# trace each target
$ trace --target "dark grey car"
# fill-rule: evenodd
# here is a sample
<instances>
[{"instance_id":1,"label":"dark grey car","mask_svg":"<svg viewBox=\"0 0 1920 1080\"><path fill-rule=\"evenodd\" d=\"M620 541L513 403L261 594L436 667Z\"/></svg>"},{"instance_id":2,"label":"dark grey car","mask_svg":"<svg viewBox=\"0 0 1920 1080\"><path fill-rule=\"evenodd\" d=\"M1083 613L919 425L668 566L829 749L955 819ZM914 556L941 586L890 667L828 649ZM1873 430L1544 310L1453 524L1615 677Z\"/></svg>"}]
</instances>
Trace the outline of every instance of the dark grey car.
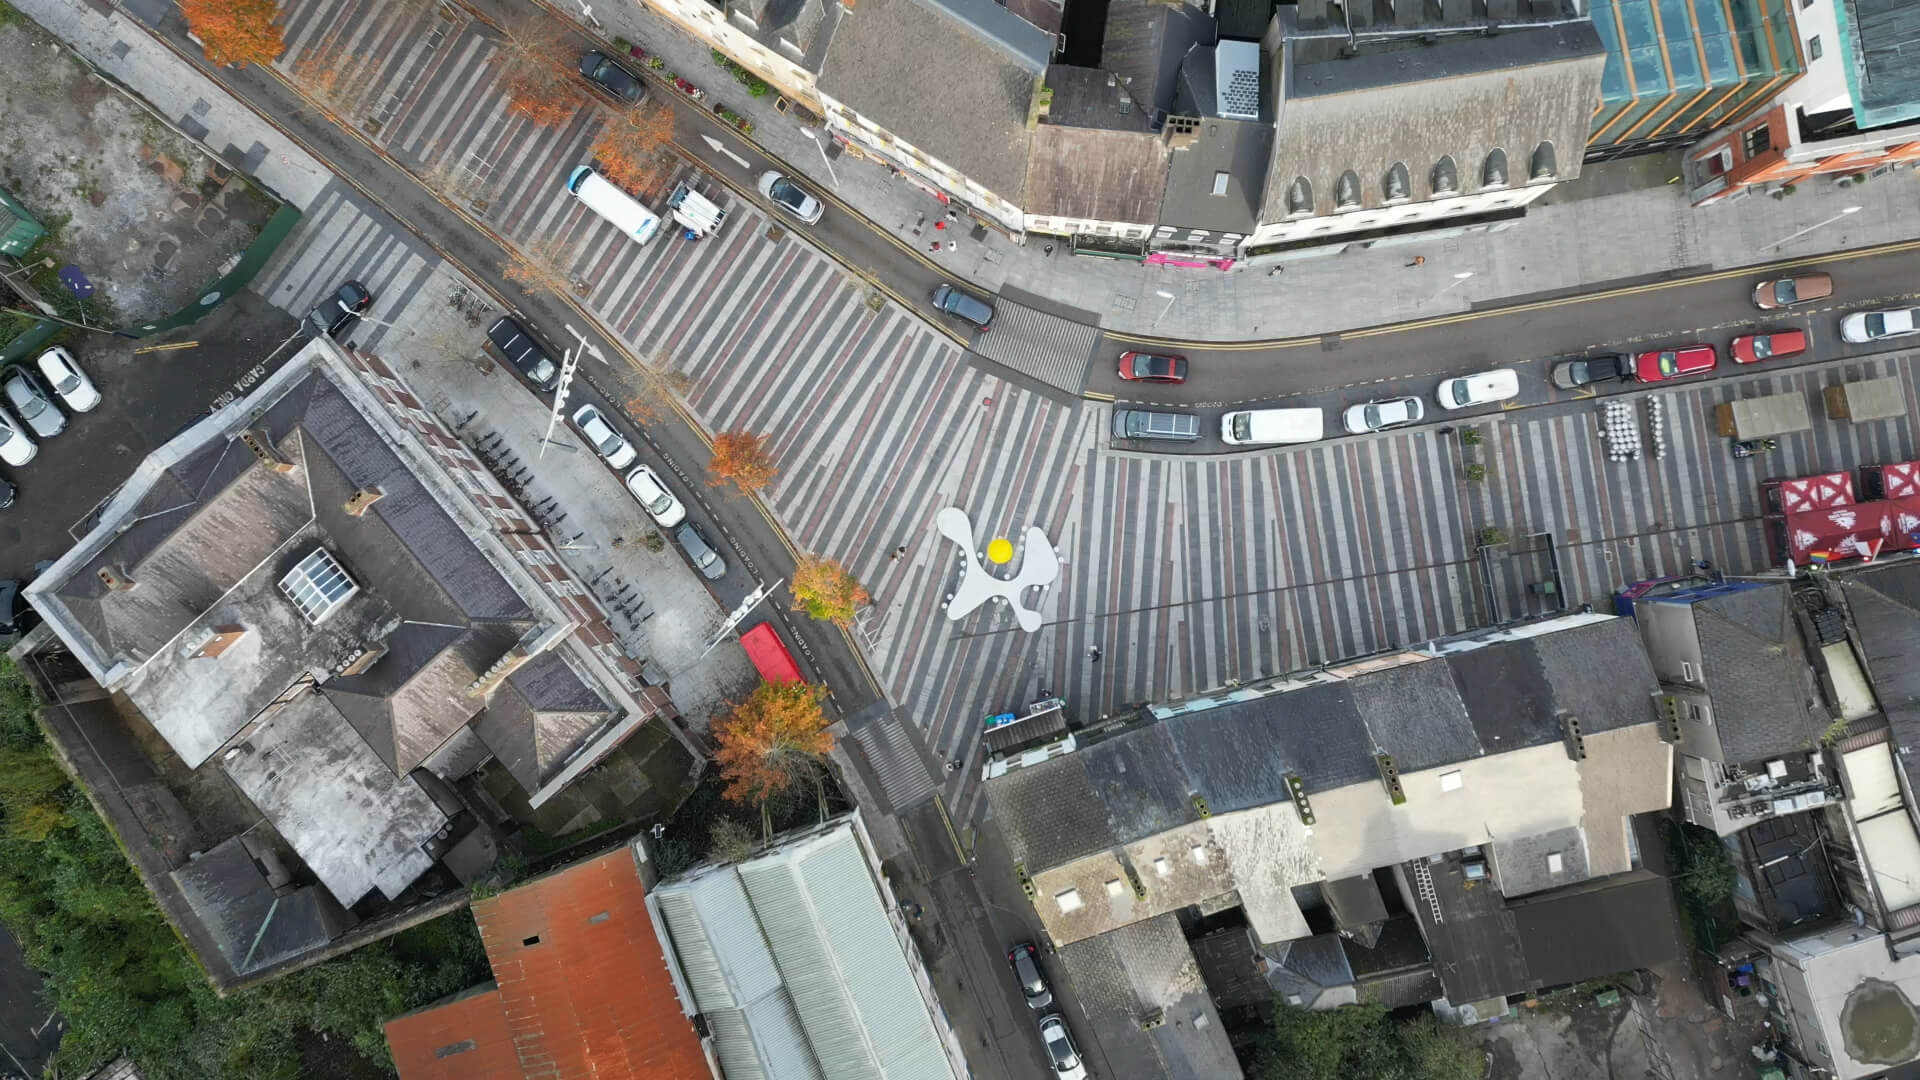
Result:
<instances>
[{"instance_id":1,"label":"dark grey car","mask_svg":"<svg viewBox=\"0 0 1920 1080\"><path fill-rule=\"evenodd\" d=\"M372 304L373 296L359 281L349 280L344 282L331 294L317 305L307 316L307 325L311 333L337 338Z\"/></svg>"},{"instance_id":2,"label":"dark grey car","mask_svg":"<svg viewBox=\"0 0 1920 1080\"><path fill-rule=\"evenodd\" d=\"M597 51L589 51L580 56L579 69L581 74L615 99L630 104L637 104L645 98L646 89L641 80L630 73L608 56Z\"/></svg>"},{"instance_id":3,"label":"dark grey car","mask_svg":"<svg viewBox=\"0 0 1920 1080\"><path fill-rule=\"evenodd\" d=\"M1631 358L1623 354L1602 354L1595 356L1563 362L1553 366L1550 377L1554 385L1562 389L1574 389L1607 382L1627 382L1633 378L1633 363Z\"/></svg>"},{"instance_id":4,"label":"dark grey car","mask_svg":"<svg viewBox=\"0 0 1920 1080\"><path fill-rule=\"evenodd\" d=\"M969 322L982 331L990 330L995 312L991 305L949 284L941 284L932 294L933 307Z\"/></svg>"},{"instance_id":5,"label":"dark grey car","mask_svg":"<svg viewBox=\"0 0 1920 1080\"><path fill-rule=\"evenodd\" d=\"M696 568L709 580L716 580L724 576L728 568L717 551L697 526L690 522L680 526L675 533L676 539Z\"/></svg>"},{"instance_id":6,"label":"dark grey car","mask_svg":"<svg viewBox=\"0 0 1920 1080\"><path fill-rule=\"evenodd\" d=\"M558 382L559 370L547 353L524 326L511 316L502 316L488 329L489 342L541 391L552 391Z\"/></svg>"},{"instance_id":7,"label":"dark grey car","mask_svg":"<svg viewBox=\"0 0 1920 1080\"><path fill-rule=\"evenodd\" d=\"M1050 1006L1054 1000L1053 994L1039 971L1035 946L1024 942L1014 946L1008 953L1009 962L1021 987L1026 1003L1030 1009L1039 1010Z\"/></svg>"}]
</instances>

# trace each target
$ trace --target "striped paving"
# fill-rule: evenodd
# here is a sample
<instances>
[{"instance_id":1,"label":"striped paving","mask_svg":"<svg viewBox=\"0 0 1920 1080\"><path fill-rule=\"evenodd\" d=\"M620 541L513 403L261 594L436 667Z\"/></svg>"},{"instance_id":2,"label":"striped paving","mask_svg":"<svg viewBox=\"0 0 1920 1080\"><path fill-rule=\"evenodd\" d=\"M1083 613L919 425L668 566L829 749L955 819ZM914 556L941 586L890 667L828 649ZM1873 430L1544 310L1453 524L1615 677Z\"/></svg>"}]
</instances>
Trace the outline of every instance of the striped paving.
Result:
<instances>
[{"instance_id":1,"label":"striped paving","mask_svg":"<svg viewBox=\"0 0 1920 1080\"><path fill-rule=\"evenodd\" d=\"M303 316L347 279L361 281L374 295L374 302L346 339L365 348L375 346L388 331L380 324L393 321L445 266L441 258L380 212L366 206L342 183L335 179L317 195L293 231L249 286L275 306L297 316Z\"/></svg>"},{"instance_id":2,"label":"striped paving","mask_svg":"<svg viewBox=\"0 0 1920 1080\"><path fill-rule=\"evenodd\" d=\"M1100 336L1097 327L1021 304L1003 296L997 301L992 330L974 335L972 346L974 353L1075 396L1085 387L1089 367Z\"/></svg>"},{"instance_id":3,"label":"striped paving","mask_svg":"<svg viewBox=\"0 0 1920 1080\"><path fill-rule=\"evenodd\" d=\"M865 756L890 807L896 813L916 805L933 795L936 789L928 764L914 745L911 734L897 717L887 714L848 737Z\"/></svg>"},{"instance_id":4,"label":"striped paving","mask_svg":"<svg viewBox=\"0 0 1920 1080\"><path fill-rule=\"evenodd\" d=\"M790 234L771 241L758 210L740 203L721 234L694 244L672 231L635 246L562 192L564 173L585 157L601 114L592 106L551 130L508 116L494 79L498 46L484 28L449 23L429 48L437 17L361 0L291 0L288 68L317 53L335 25L351 26L351 48L368 57L363 106L388 150L428 176L463 174L488 223L526 248L550 251L591 288L584 302L639 353L687 377L689 408L707 429L764 432L781 468L766 501L798 546L842 560L874 594L861 626L874 672L937 759L972 755L983 717L1055 689L1081 722L1159 700L1457 632L1544 601L1525 588L1540 577L1537 558L1495 556L1488 594L1477 552L1482 528L1556 536L1568 602L1601 604L1625 582L1682 571L1702 557L1735 574L1761 569L1757 479L1915 457L1910 423L1824 424L1765 459L1736 463L1710 429L1710 405L1735 395L1811 388L1834 371L1761 376L1760 387L1723 381L1665 390L1671 455L1614 465L1599 452L1591 403L1533 409L1473 422L1485 441L1472 449L1432 428L1282 451L1214 458L1143 456L1106 449L1107 406L1059 399L1093 349L1035 319L1032 336L1009 335L1000 360L1021 374L1001 378L897 306L869 307L866 287ZM1047 625L1029 636L992 608L949 624L940 606L959 578L959 558L931 525L944 506L965 508L986 538L1045 529L1064 559L1062 577L1037 598ZM275 302L318 288L349 260L396 258L371 236L343 227L333 255L293 256L268 274ZM923 796L903 729L855 735L897 807ZM1913 374L1905 359L1844 365L1844 375ZM1022 308L1003 301L993 340L1021 324ZM1464 478L1469 456L1489 473L1479 484Z\"/></svg>"}]
</instances>

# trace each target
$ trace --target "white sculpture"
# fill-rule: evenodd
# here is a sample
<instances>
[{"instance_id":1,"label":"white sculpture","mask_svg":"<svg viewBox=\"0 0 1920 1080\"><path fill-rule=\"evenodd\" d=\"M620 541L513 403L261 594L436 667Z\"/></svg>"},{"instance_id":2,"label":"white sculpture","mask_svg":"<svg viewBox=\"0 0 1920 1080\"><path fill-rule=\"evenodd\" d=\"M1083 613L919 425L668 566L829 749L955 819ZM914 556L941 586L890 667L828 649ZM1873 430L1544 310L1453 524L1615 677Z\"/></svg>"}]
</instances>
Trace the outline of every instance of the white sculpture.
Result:
<instances>
[{"instance_id":1,"label":"white sculpture","mask_svg":"<svg viewBox=\"0 0 1920 1080\"><path fill-rule=\"evenodd\" d=\"M1060 561L1044 531L1031 526L1026 533L1026 555L1018 574L1011 580L1001 578L989 572L981 563L975 547L974 529L967 512L949 506L936 515L936 528L944 536L959 546L965 559L965 569L961 583L947 604L947 617L954 622L965 617L990 599L997 597L1011 606L1018 624L1023 631L1031 633L1039 630L1043 622L1041 614L1023 604L1020 599L1026 588L1050 585L1059 575Z\"/></svg>"}]
</instances>

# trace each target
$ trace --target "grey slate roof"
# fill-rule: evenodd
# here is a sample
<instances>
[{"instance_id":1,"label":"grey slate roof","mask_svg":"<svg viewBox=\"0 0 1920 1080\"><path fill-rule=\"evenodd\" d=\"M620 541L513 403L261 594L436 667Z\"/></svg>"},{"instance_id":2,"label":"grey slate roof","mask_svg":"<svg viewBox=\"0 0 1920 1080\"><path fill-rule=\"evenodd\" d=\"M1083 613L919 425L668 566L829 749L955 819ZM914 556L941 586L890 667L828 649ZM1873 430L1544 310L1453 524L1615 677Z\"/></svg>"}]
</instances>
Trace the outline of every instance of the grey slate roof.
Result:
<instances>
[{"instance_id":1,"label":"grey slate roof","mask_svg":"<svg viewBox=\"0 0 1920 1080\"><path fill-rule=\"evenodd\" d=\"M217 845L171 873L174 883L237 974L254 972L318 948L345 931L354 920L320 888L304 885L277 897L238 836Z\"/></svg>"},{"instance_id":2,"label":"grey slate roof","mask_svg":"<svg viewBox=\"0 0 1920 1080\"><path fill-rule=\"evenodd\" d=\"M1102 70L1055 65L1047 70L1047 86L1054 91L1047 121L1034 128L1030 145L1025 210L1032 215L1079 218L1151 225L1156 223L1167 180L1170 153L1164 141L1152 132L1149 113L1136 103L1116 75Z\"/></svg>"},{"instance_id":3,"label":"grey slate roof","mask_svg":"<svg viewBox=\"0 0 1920 1080\"><path fill-rule=\"evenodd\" d=\"M1078 996L1085 1016L1109 1061L1125 1062L1128 1080L1236 1080L1243 1075L1215 1008L1200 977L1198 963L1184 937L1175 914L1165 914L1062 947L1055 956ZM1158 1011L1165 1022L1142 1031L1141 1021Z\"/></svg>"},{"instance_id":4,"label":"grey slate roof","mask_svg":"<svg viewBox=\"0 0 1920 1080\"><path fill-rule=\"evenodd\" d=\"M1213 21L1200 9L1188 4L1171 5L1147 0L1113 0L1108 6L1101 55L1101 66L1118 74L1139 103L1162 115L1173 108L1177 78L1182 61L1194 45L1211 46L1216 39Z\"/></svg>"},{"instance_id":5,"label":"grey slate roof","mask_svg":"<svg viewBox=\"0 0 1920 1080\"><path fill-rule=\"evenodd\" d=\"M528 791L534 790L563 766L568 755L614 714L582 681L557 649L533 657L512 673L496 691L473 728L502 764Z\"/></svg>"},{"instance_id":6,"label":"grey slate roof","mask_svg":"<svg viewBox=\"0 0 1920 1080\"><path fill-rule=\"evenodd\" d=\"M806 70L818 74L843 7L834 0L734 0L728 6L730 12L738 11L750 17L751 24L738 18L729 18L729 25L755 39L776 53ZM786 47L790 41L799 51Z\"/></svg>"},{"instance_id":7,"label":"grey slate roof","mask_svg":"<svg viewBox=\"0 0 1920 1080\"><path fill-rule=\"evenodd\" d=\"M1203 120L1196 141L1187 149L1174 149L1159 223L1176 228L1250 234L1257 222L1263 188L1274 143L1274 128L1270 122L1215 119ZM1212 195L1216 172L1227 172L1230 178L1227 195Z\"/></svg>"},{"instance_id":8,"label":"grey slate roof","mask_svg":"<svg viewBox=\"0 0 1920 1080\"><path fill-rule=\"evenodd\" d=\"M1532 988L1566 984L1650 966L1681 954L1682 948L1670 882L1643 868L1514 901L1510 905L1515 930L1525 955Z\"/></svg>"},{"instance_id":9,"label":"grey slate roof","mask_svg":"<svg viewBox=\"0 0 1920 1080\"><path fill-rule=\"evenodd\" d=\"M1908 560L1834 576L1863 650L1865 667L1879 705L1888 719L1894 744L1900 747L1920 745L1920 597L1920 566ZM1920 782L1920 762L1911 754L1894 754L1911 783Z\"/></svg>"},{"instance_id":10,"label":"grey slate roof","mask_svg":"<svg viewBox=\"0 0 1920 1080\"><path fill-rule=\"evenodd\" d=\"M466 628L408 622L384 639L388 651L363 675L327 680L321 690L397 774L407 773L431 756L454 732L463 728L483 708L483 700L464 691L514 645L524 630L517 623L485 623Z\"/></svg>"},{"instance_id":11,"label":"grey slate roof","mask_svg":"<svg viewBox=\"0 0 1920 1080\"><path fill-rule=\"evenodd\" d=\"M1631 620L1608 619L1534 636L1500 639L1436 659L1359 674L1351 678L1180 712L1083 746L1079 751L990 780L984 788L1013 855L1032 874L1199 819L1192 796L1199 795L1214 815L1290 800L1285 777L1298 774L1311 793L1378 779L1377 753L1389 753L1403 773L1562 740L1561 712L1574 712L1587 732L1606 732L1653 721L1655 678Z\"/></svg>"},{"instance_id":12,"label":"grey slate roof","mask_svg":"<svg viewBox=\"0 0 1920 1080\"><path fill-rule=\"evenodd\" d=\"M1286 192L1297 176L1310 180L1317 214L1335 213L1335 184L1345 170L1357 173L1364 209L1384 206L1383 180L1394 163L1405 163L1411 175L1413 200L1430 196L1429 173L1444 155L1454 158L1461 192L1479 191L1482 164L1491 149L1505 150L1512 187L1526 183L1530 156L1540 143L1552 144L1559 179L1577 176L1593 108L1598 102L1605 47L1588 21L1505 31L1496 35L1451 35L1430 46L1414 39L1360 44L1359 56L1339 56L1345 34L1316 40L1289 33L1282 68L1277 138L1267 178L1263 220L1287 218Z\"/></svg>"},{"instance_id":13,"label":"grey slate roof","mask_svg":"<svg viewBox=\"0 0 1920 1080\"><path fill-rule=\"evenodd\" d=\"M1271 962L1267 971L1267 981L1279 999L1306 1009L1322 1005L1322 995L1351 986L1355 980L1338 934L1326 933L1267 946L1264 951Z\"/></svg>"},{"instance_id":14,"label":"grey slate roof","mask_svg":"<svg viewBox=\"0 0 1920 1080\"><path fill-rule=\"evenodd\" d=\"M1726 761L1742 764L1815 749L1828 721L1822 709L1808 707L1818 700L1803 638L1794 620L1787 588L1783 584L1717 595L1691 604L1702 657L1702 676L1713 704L1715 725Z\"/></svg>"},{"instance_id":15,"label":"grey slate roof","mask_svg":"<svg viewBox=\"0 0 1920 1080\"><path fill-rule=\"evenodd\" d=\"M841 16L816 82L823 93L1016 205L1022 205L1029 139L1026 121L1051 49L1051 37L988 0L864 0ZM937 93L904 93L904 72L919 86L939 88Z\"/></svg>"},{"instance_id":16,"label":"grey slate roof","mask_svg":"<svg viewBox=\"0 0 1920 1080\"><path fill-rule=\"evenodd\" d=\"M1855 98L1856 125L1864 129L1920 118L1920 75L1913 61L1913 45L1920 36L1920 7L1904 0L1836 0L1846 13L1842 23L1843 50L1849 66L1848 81Z\"/></svg>"}]
</instances>

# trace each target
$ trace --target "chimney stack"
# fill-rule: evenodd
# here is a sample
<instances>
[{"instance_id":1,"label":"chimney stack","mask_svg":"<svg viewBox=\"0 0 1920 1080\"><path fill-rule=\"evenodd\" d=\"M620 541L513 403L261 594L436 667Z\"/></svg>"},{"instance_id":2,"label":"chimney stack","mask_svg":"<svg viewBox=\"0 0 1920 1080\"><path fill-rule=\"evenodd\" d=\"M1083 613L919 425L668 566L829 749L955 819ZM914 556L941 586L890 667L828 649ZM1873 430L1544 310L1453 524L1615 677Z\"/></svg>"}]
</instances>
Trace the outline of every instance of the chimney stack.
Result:
<instances>
[{"instance_id":1,"label":"chimney stack","mask_svg":"<svg viewBox=\"0 0 1920 1080\"><path fill-rule=\"evenodd\" d=\"M356 491L346 502L344 507L345 513L349 516L357 518L363 516L368 507L383 497L384 492L379 486L371 486Z\"/></svg>"},{"instance_id":2,"label":"chimney stack","mask_svg":"<svg viewBox=\"0 0 1920 1080\"><path fill-rule=\"evenodd\" d=\"M191 655L189 659L210 659L219 657L246 634L245 626L234 624L224 624L212 627L207 637Z\"/></svg>"},{"instance_id":3,"label":"chimney stack","mask_svg":"<svg viewBox=\"0 0 1920 1080\"><path fill-rule=\"evenodd\" d=\"M116 592L132 590L136 583L124 569L117 565L102 566L98 571L98 577L108 589Z\"/></svg>"},{"instance_id":4,"label":"chimney stack","mask_svg":"<svg viewBox=\"0 0 1920 1080\"><path fill-rule=\"evenodd\" d=\"M256 457L261 463L276 472L287 473L292 471L293 466L275 447L265 430L261 428L250 428L240 432L239 439Z\"/></svg>"}]
</instances>

